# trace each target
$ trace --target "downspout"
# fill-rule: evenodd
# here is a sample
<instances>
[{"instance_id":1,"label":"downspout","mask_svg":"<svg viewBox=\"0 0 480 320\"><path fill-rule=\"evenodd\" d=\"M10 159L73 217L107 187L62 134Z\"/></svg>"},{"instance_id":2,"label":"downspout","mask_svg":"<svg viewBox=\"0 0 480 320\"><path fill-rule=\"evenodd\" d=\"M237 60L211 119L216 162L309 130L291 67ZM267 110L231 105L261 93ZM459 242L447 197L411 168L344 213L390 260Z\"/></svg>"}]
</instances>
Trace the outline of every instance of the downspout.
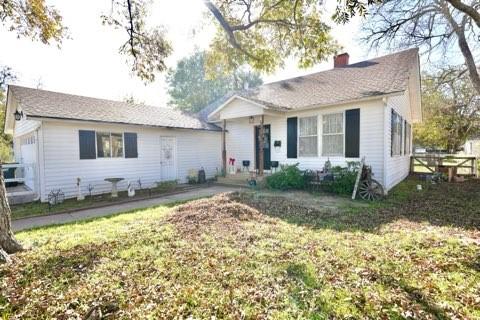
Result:
<instances>
[{"instance_id":1,"label":"downspout","mask_svg":"<svg viewBox=\"0 0 480 320\"><path fill-rule=\"evenodd\" d=\"M383 144L384 148L383 153L383 175L382 182L384 187L384 191L385 195L388 193L387 186L387 161L389 154L389 150L390 149L386 148L388 142L387 139L387 128L388 120L387 118L389 113L388 106L388 98L384 97L382 101L384 105L383 111L384 109L383 120L383 140L384 138Z\"/></svg>"},{"instance_id":2,"label":"downspout","mask_svg":"<svg viewBox=\"0 0 480 320\"><path fill-rule=\"evenodd\" d=\"M36 173L36 183L35 181L36 195L33 201L38 201L41 197L41 187L40 166L40 146L39 136L38 132L40 128L40 126L35 130L35 134L36 150L36 169L35 167Z\"/></svg>"},{"instance_id":3,"label":"downspout","mask_svg":"<svg viewBox=\"0 0 480 320\"><path fill-rule=\"evenodd\" d=\"M222 131L222 174L225 178L227 174L227 168L226 161L227 163L226 156L226 121L224 118L223 122Z\"/></svg>"}]
</instances>

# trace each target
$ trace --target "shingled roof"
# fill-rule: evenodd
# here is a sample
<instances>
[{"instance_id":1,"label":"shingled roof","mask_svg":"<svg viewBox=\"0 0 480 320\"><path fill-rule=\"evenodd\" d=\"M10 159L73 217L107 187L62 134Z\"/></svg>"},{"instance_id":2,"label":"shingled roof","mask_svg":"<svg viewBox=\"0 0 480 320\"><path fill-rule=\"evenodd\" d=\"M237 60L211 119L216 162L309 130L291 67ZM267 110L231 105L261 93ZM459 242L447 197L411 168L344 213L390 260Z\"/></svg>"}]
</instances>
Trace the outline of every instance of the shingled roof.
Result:
<instances>
[{"instance_id":1,"label":"shingled roof","mask_svg":"<svg viewBox=\"0 0 480 320\"><path fill-rule=\"evenodd\" d=\"M325 71L262 85L254 89L242 91L235 93L239 96L261 104L270 109L281 111L286 111L305 108L331 105L405 91L408 86L408 82L413 67L418 61L418 49L414 48L396 53L340 67Z\"/></svg>"},{"instance_id":2,"label":"shingled roof","mask_svg":"<svg viewBox=\"0 0 480 320\"><path fill-rule=\"evenodd\" d=\"M27 117L31 117L76 120L149 126L160 127L218 131L220 128L201 119L198 116L185 113L178 110L153 106L101 99L23 87L14 85L10 85L8 89L10 94L17 101L23 112Z\"/></svg>"}]
</instances>

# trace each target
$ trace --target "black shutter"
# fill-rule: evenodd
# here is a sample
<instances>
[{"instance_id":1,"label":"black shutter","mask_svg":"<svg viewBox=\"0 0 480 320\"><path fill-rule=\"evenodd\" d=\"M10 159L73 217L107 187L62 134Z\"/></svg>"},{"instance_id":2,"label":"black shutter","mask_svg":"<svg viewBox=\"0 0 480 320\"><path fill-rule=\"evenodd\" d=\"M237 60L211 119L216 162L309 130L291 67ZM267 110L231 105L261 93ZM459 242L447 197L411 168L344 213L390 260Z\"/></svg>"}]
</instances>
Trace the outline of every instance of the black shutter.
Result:
<instances>
[{"instance_id":1,"label":"black shutter","mask_svg":"<svg viewBox=\"0 0 480 320\"><path fill-rule=\"evenodd\" d=\"M359 158L360 130L360 109L352 109L350 110L346 110L345 133L345 157L354 158Z\"/></svg>"},{"instance_id":2,"label":"black shutter","mask_svg":"<svg viewBox=\"0 0 480 320\"><path fill-rule=\"evenodd\" d=\"M395 155L394 154L394 145L396 129L395 125L396 121L395 120L395 113L393 109L391 111L391 131L390 129L391 137L391 156Z\"/></svg>"},{"instance_id":3,"label":"black shutter","mask_svg":"<svg viewBox=\"0 0 480 320\"><path fill-rule=\"evenodd\" d=\"M287 158L297 158L297 127L298 119L297 117L293 117L291 118L287 118Z\"/></svg>"},{"instance_id":4,"label":"black shutter","mask_svg":"<svg viewBox=\"0 0 480 320\"><path fill-rule=\"evenodd\" d=\"M79 130L79 141L80 155L80 159L95 159L96 157L95 142L95 131Z\"/></svg>"},{"instance_id":5,"label":"black shutter","mask_svg":"<svg viewBox=\"0 0 480 320\"><path fill-rule=\"evenodd\" d=\"M138 156L137 143L137 134L135 133L124 133L125 156L125 158L137 158Z\"/></svg>"}]
</instances>

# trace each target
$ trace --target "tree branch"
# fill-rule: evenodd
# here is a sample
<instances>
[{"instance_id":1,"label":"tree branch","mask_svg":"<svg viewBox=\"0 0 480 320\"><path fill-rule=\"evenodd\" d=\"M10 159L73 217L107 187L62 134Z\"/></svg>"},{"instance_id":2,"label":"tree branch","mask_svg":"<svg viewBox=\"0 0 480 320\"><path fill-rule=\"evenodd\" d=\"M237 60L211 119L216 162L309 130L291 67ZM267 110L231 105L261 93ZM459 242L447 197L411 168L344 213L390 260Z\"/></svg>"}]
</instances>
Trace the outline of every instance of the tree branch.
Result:
<instances>
[{"instance_id":1,"label":"tree branch","mask_svg":"<svg viewBox=\"0 0 480 320\"><path fill-rule=\"evenodd\" d=\"M447 0L448 4L449 3L458 10L461 11L473 19L479 28L480 28L480 12L473 6L468 5L464 3L459 0Z\"/></svg>"},{"instance_id":2,"label":"tree branch","mask_svg":"<svg viewBox=\"0 0 480 320\"><path fill-rule=\"evenodd\" d=\"M238 42L234 35L234 31L239 31L232 28L218 8L211 1L207 0L203 0L204 3L209 10L220 24L226 33L229 42L232 46L240 51L249 57L255 60L259 60L259 58L254 56L249 52L244 49Z\"/></svg>"},{"instance_id":3,"label":"tree branch","mask_svg":"<svg viewBox=\"0 0 480 320\"><path fill-rule=\"evenodd\" d=\"M460 25L457 23L451 14L449 9L445 2L442 1L440 4L443 12L446 18L449 22L458 38L458 43L468 69L471 81L478 94L480 94L480 76L476 67L474 58L465 36L465 31L466 15L462 20L462 24Z\"/></svg>"},{"instance_id":4,"label":"tree branch","mask_svg":"<svg viewBox=\"0 0 480 320\"><path fill-rule=\"evenodd\" d=\"M129 42L131 50L131 52L135 60L137 59L137 55L134 46L134 27L133 20L132 7L131 0L127 0L127 5L129 17L129 23L130 25L128 29L129 35Z\"/></svg>"}]
</instances>

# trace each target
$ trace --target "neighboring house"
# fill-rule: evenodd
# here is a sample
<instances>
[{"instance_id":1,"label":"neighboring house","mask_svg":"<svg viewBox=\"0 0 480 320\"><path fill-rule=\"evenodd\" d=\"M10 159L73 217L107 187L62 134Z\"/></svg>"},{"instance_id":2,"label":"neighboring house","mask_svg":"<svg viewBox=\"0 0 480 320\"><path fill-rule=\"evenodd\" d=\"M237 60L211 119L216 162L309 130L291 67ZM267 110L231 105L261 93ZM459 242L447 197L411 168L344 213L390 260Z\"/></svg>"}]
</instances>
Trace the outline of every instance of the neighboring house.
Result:
<instances>
[{"instance_id":1,"label":"neighboring house","mask_svg":"<svg viewBox=\"0 0 480 320\"><path fill-rule=\"evenodd\" d=\"M218 127L194 117L172 109L125 103L34 89L11 85L8 89L5 125L5 132L13 135L14 155L16 161L27 165L25 172L25 184L39 196L42 201L47 201L49 193L55 189L61 189L67 197L75 197L77 193L76 179L81 177L83 193L87 193L88 184L94 185L93 193L103 193L111 190L111 184L103 179L110 177L121 177L126 179L119 184L119 189L126 189L128 181L138 187L137 180L141 179L143 187L151 187L155 182L177 179L181 182L185 182L189 171L204 168L208 177L214 176L221 167L221 134ZM14 114L17 110L22 115L21 120L15 121Z\"/></svg>"},{"instance_id":2,"label":"neighboring house","mask_svg":"<svg viewBox=\"0 0 480 320\"><path fill-rule=\"evenodd\" d=\"M467 140L464 145L464 153L468 155L473 155L479 157L480 157L480 138L479 136L475 136L468 139Z\"/></svg>"},{"instance_id":3,"label":"neighboring house","mask_svg":"<svg viewBox=\"0 0 480 320\"><path fill-rule=\"evenodd\" d=\"M215 175L224 165L221 154L226 151L226 158L235 158L236 169L241 169L243 159L251 162L250 170L258 166L258 141L259 125L263 122L265 135L264 150L264 168L269 171L272 160L284 164L299 164L302 169L322 169L328 159L334 165L345 166L347 161L358 161L363 157L372 168L376 179L388 190L408 176L412 141L411 124L421 121L420 80L418 50L412 49L378 58L348 65L348 53L335 57L335 69L273 83L229 95L207 107L197 115L188 115L176 110L85 97L9 85L4 132L13 134L15 161L30 165L30 171L25 173L27 186L37 193L42 201L47 201L49 192L60 188L68 198L76 196L76 180L81 177L84 194L89 183L93 185L95 193L108 192L111 185L103 180L110 177L126 178L119 187L125 189L128 181L134 182L140 178L144 185L175 179L185 183L189 171L204 168L208 177Z\"/></svg>"},{"instance_id":4,"label":"neighboring house","mask_svg":"<svg viewBox=\"0 0 480 320\"><path fill-rule=\"evenodd\" d=\"M417 48L353 64L348 64L348 53L335 57L334 69L263 85L255 89L240 92L232 96L211 111L207 119L220 126L226 126L226 159L235 158L237 167L242 167L242 160L248 160L258 167L258 140L255 133L262 120L265 127L264 166L268 170L272 161L277 161L281 164L298 164L303 169L322 169L326 160L330 160L333 165L345 166L347 161L358 161L364 156L367 164L372 166L375 178L388 190L405 178L409 173L412 138L412 124L422 120L419 60Z\"/></svg>"}]
</instances>

